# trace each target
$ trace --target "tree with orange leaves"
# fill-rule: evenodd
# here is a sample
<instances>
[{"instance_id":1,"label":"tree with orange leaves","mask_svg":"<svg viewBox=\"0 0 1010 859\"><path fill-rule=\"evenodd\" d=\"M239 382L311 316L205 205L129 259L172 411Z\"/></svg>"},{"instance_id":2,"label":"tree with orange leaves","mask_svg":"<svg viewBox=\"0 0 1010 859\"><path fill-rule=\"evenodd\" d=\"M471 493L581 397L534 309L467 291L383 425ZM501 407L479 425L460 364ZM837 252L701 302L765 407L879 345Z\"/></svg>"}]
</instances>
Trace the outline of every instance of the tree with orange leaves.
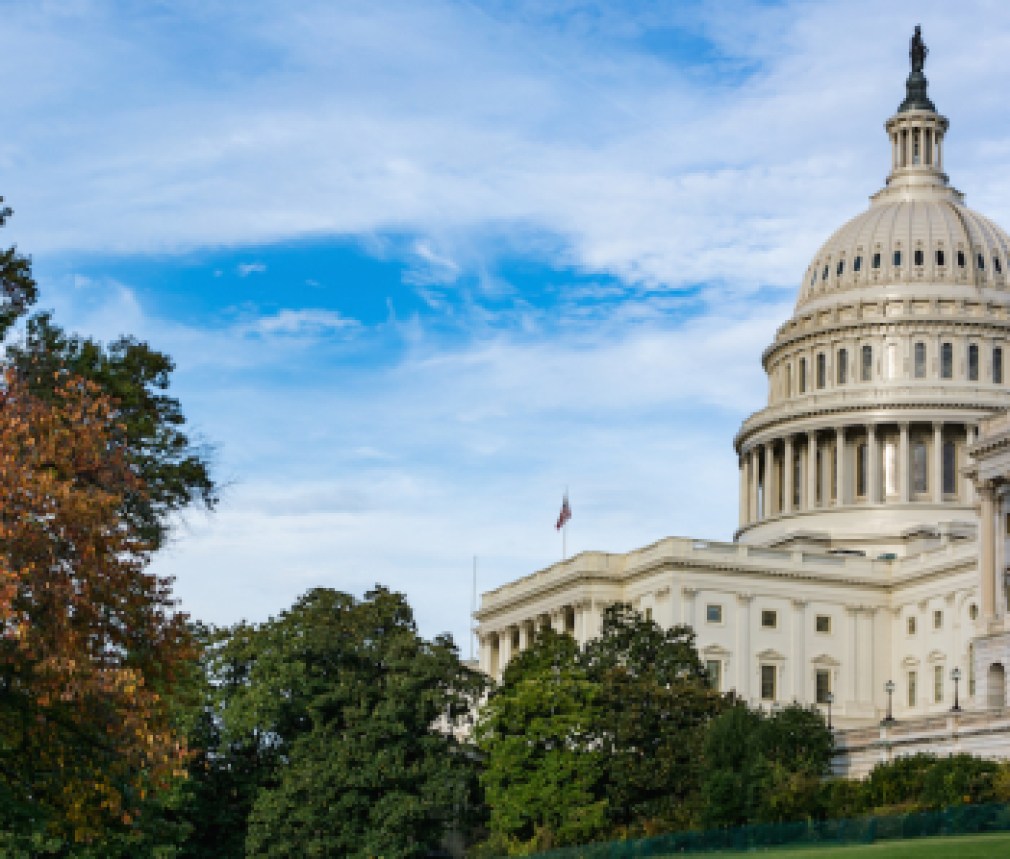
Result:
<instances>
[{"instance_id":1,"label":"tree with orange leaves","mask_svg":"<svg viewBox=\"0 0 1010 859\"><path fill-rule=\"evenodd\" d=\"M168 701L181 671L185 671L193 655L185 616L175 612L168 583L146 571L151 545L131 525L123 504L124 495L142 496L144 488L132 464L115 403L95 384L62 371L53 381L52 397L35 396L15 372L8 370L0 379L0 759L0 829L54 839L63 843L92 841L116 829L129 828L147 794L181 776L188 754L173 730Z\"/></svg>"}]
</instances>

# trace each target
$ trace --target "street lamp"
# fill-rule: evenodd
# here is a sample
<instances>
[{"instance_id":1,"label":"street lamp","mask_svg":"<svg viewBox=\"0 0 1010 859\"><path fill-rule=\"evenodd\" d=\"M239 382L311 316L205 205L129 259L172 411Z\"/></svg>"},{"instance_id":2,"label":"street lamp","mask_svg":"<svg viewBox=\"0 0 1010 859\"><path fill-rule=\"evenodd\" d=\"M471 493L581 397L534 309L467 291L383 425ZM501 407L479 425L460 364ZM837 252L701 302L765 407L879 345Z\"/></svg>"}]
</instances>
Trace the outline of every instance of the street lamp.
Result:
<instances>
[{"instance_id":1,"label":"street lamp","mask_svg":"<svg viewBox=\"0 0 1010 859\"><path fill-rule=\"evenodd\" d=\"M952 712L960 712L961 708L959 704L958 689L959 681L961 677L961 673L960 668L956 667L951 670L951 677L954 682L954 703L951 709Z\"/></svg>"},{"instance_id":2,"label":"street lamp","mask_svg":"<svg viewBox=\"0 0 1010 859\"><path fill-rule=\"evenodd\" d=\"M893 717L892 703L893 693L895 689L895 685L892 680L888 680L884 687L888 696L887 715L881 724L890 725L896 721Z\"/></svg>"},{"instance_id":3,"label":"street lamp","mask_svg":"<svg viewBox=\"0 0 1010 859\"><path fill-rule=\"evenodd\" d=\"M833 693L828 692L825 697L825 701L827 705L828 711L827 727L829 731L832 730L832 723L831 708L833 701Z\"/></svg>"}]
</instances>

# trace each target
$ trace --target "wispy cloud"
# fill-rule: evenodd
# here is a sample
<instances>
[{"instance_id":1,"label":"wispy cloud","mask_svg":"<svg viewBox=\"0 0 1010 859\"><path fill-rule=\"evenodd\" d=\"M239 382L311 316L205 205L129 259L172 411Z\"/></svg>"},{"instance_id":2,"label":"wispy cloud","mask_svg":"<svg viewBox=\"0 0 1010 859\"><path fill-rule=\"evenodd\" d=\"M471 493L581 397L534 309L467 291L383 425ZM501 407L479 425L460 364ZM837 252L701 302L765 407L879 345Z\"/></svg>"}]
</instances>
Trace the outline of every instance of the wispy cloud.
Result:
<instances>
[{"instance_id":1,"label":"wispy cloud","mask_svg":"<svg viewBox=\"0 0 1010 859\"><path fill-rule=\"evenodd\" d=\"M305 309L299 310L285 309L275 314L259 318L254 321L240 326L240 330L264 336L316 337L331 333L346 333L360 327L360 323L353 319L349 319L334 311L315 309Z\"/></svg>"},{"instance_id":2,"label":"wispy cloud","mask_svg":"<svg viewBox=\"0 0 1010 859\"><path fill-rule=\"evenodd\" d=\"M266 272L267 268L265 264L258 262L251 263L242 263L237 266L237 274L241 277L246 277L252 274L262 273Z\"/></svg>"}]
</instances>

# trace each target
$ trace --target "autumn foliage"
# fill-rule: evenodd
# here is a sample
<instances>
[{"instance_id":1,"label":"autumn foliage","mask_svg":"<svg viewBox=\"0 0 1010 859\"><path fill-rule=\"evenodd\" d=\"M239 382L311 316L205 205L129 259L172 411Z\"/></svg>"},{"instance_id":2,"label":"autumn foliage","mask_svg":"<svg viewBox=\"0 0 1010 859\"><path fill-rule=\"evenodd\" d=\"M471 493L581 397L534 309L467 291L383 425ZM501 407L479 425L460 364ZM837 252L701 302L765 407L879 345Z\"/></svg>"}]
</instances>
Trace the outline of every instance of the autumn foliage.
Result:
<instances>
[{"instance_id":1,"label":"autumn foliage","mask_svg":"<svg viewBox=\"0 0 1010 859\"><path fill-rule=\"evenodd\" d=\"M115 402L92 383L63 372L54 378L54 396L42 399L32 394L13 372L5 373L0 392L0 808L5 829L40 832L76 841L88 841L113 828L129 827L147 792L159 789L181 773L188 753L171 728L167 702L178 672L193 656L184 616L175 613L167 582L146 571L150 547L124 517L123 497L145 491L130 462Z\"/></svg>"}]
</instances>

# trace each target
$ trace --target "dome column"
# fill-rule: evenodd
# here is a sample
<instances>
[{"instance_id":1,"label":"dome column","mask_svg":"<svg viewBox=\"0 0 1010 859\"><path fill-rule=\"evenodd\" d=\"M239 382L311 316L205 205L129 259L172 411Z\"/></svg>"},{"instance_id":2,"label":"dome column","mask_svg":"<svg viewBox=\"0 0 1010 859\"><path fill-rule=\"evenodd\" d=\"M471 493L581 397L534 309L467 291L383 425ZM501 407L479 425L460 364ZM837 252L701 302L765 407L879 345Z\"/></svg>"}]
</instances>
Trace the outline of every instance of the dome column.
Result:
<instances>
[{"instance_id":1,"label":"dome column","mask_svg":"<svg viewBox=\"0 0 1010 859\"><path fill-rule=\"evenodd\" d=\"M808 510L814 510L816 503L817 463L817 435L816 431L810 431L807 435L807 455L808 459L806 473L806 487L805 508Z\"/></svg>"},{"instance_id":2,"label":"dome column","mask_svg":"<svg viewBox=\"0 0 1010 859\"><path fill-rule=\"evenodd\" d=\"M753 448L749 454L750 470L749 468L750 486L749 490L750 498L750 522L757 522L760 518L759 514L758 499L759 468L757 456L757 449Z\"/></svg>"},{"instance_id":3,"label":"dome column","mask_svg":"<svg viewBox=\"0 0 1010 859\"><path fill-rule=\"evenodd\" d=\"M764 474L762 496L762 512L763 518L770 518L773 513L773 493L772 489L773 479L773 445L768 441L764 446Z\"/></svg>"},{"instance_id":4,"label":"dome column","mask_svg":"<svg viewBox=\"0 0 1010 859\"><path fill-rule=\"evenodd\" d=\"M932 458L933 462L933 499L935 503L942 503L943 499L943 422L935 422L933 425L933 454Z\"/></svg>"},{"instance_id":5,"label":"dome column","mask_svg":"<svg viewBox=\"0 0 1010 859\"><path fill-rule=\"evenodd\" d=\"M903 422L899 424L899 461L897 471L897 476L899 483L899 498L901 503L909 503L909 426L907 422Z\"/></svg>"},{"instance_id":6,"label":"dome column","mask_svg":"<svg viewBox=\"0 0 1010 859\"><path fill-rule=\"evenodd\" d=\"M787 514L792 513L793 494L794 460L793 439L791 435L787 435L784 441L783 466L783 512Z\"/></svg>"},{"instance_id":7,"label":"dome column","mask_svg":"<svg viewBox=\"0 0 1010 859\"><path fill-rule=\"evenodd\" d=\"M835 506L840 507L846 503L846 486L847 466L845 454L845 427L837 427L836 432L835 455L835 484L836 488L835 501Z\"/></svg>"},{"instance_id":8,"label":"dome column","mask_svg":"<svg viewBox=\"0 0 1010 859\"><path fill-rule=\"evenodd\" d=\"M738 467L739 473L739 523L740 527L746 526L749 522L747 470L748 459L746 454L740 454Z\"/></svg>"},{"instance_id":9,"label":"dome column","mask_svg":"<svg viewBox=\"0 0 1010 859\"><path fill-rule=\"evenodd\" d=\"M867 499L870 504L880 503L880 457L878 447L877 426L874 422L866 426L867 439L868 475Z\"/></svg>"}]
</instances>

